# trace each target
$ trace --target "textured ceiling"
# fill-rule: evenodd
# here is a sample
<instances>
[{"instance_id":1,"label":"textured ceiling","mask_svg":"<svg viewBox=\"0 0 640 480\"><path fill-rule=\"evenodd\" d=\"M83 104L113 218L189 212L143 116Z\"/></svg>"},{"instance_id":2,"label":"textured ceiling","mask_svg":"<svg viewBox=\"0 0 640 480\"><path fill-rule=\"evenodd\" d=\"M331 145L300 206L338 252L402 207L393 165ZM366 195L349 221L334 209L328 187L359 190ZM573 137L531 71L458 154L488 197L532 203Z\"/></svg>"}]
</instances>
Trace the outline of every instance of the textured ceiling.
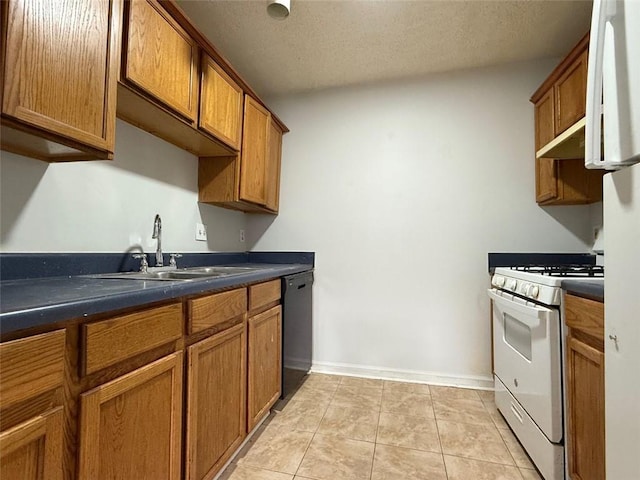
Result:
<instances>
[{"instance_id":1,"label":"textured ceiling","mask_svg":"<svg viewBox=\"0 0 640 480\"><path fill-rule=\"evenodd\" d=\"M487 1L477 0L455 1L416 1L394 0L379 1L347 0L337 1L291 0L291 15L285 20L273 20L266 12L267 0L178 0L179 4L194 23L212 42L256 91L261 97L338 86L412 77L438 72L565 55L588 29L592 1L519 0Z\"/></svg>"}]
</instances>

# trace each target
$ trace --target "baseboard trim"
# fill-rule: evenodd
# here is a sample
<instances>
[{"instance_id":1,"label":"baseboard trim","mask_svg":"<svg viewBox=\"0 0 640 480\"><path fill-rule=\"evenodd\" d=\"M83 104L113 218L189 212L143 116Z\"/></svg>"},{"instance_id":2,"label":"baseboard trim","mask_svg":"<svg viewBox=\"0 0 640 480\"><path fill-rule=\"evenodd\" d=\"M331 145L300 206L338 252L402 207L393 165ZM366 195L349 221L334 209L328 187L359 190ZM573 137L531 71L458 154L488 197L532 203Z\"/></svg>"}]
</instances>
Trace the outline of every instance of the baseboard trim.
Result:
<instances>
[{"instance_id":1,"label":"baseboard trim","mask_svg":"<svg viewBox=\"0 0 640 480\"><path fill-rule=\"evenodd\" d=\"M492 376L451 375L433 372L424 372L411 370L389 369L350 364L327 362L314 362L311 368L311 372L318 373L379 379L390 380L446 386L460 387L483 390L494 390L494 382Z\"/></svg>"}]
</instances>

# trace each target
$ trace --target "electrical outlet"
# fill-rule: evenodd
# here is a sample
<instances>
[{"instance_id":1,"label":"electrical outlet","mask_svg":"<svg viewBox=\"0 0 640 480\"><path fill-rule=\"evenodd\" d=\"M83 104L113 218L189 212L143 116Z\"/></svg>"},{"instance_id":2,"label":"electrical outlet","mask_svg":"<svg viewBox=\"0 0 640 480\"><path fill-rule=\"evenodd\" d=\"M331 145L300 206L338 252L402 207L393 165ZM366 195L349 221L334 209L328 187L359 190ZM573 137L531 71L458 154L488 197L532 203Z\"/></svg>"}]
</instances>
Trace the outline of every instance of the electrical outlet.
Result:
<instances>
[{"instance_id":1,"label":"electrical outlet","mask_svg":"<svg viewBox=\"0 0 640 480\"><path fill-rule=\"evenodd\" d=\"M205 225L201 223L197 223L196 226L196 230L195 239L198 241L206 241L207 239L207 234L206 227Z\"/></svg>"},{"instance_id":2,"label":"electrical outlet","mask_svg":"<svg viewBox=\"0 0 640 480\"><path fill-rule=\"evenodd\" d=\"M245 231L244 229L240 229L239 232L239 241L242 243L246 242L245 241Z\"/></svg>"}]
</instances>

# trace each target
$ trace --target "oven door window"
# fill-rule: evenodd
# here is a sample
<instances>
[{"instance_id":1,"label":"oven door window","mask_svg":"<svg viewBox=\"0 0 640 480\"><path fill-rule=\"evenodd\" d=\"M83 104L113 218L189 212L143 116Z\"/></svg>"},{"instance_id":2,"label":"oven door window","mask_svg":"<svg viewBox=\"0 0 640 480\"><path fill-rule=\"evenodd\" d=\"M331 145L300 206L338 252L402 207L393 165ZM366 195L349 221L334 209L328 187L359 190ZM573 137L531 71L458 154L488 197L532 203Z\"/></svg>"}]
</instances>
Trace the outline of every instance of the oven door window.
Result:
<instances>
[{"instance_id":1,"label":"oven door window","mask_svg":"<svg viewBox=\"0 0 640 480\"><path fill-rule=\"evenodd\" d=\"M503 315L504 340L521 355L529 361L532 361L532 336L530 327L523 323L513 316L505 313Z\"/></svg>"}]
</instances>

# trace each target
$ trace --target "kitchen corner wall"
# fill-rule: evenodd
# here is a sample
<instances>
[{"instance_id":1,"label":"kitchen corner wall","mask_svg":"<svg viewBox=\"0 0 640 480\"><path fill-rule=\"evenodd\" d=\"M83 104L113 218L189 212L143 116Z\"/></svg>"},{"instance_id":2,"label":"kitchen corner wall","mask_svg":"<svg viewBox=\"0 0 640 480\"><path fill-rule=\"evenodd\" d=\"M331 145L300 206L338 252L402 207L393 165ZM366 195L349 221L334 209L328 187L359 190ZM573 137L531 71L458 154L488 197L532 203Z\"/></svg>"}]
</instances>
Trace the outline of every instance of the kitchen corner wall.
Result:
<instances>
[{"instance_id":1,"label":"kitchen corner wall","mask_svg":"<svg viewBox=\"0 0 640 480\"><path fill-rule=\"evenodd\" d=\"M119 120L117 120L115 160L50 164L2 151L0 162L0 251L5 252L122 252L143 247L146 252L155 251L156 241L151 239L155 214L161 214L163 229L162 245L164 252L245 251L245 244L239 242L239 230L246 225L245 214L198 203L197 158L189 153ZM195 242L195 229L197 221L208 226L208 242Z\"/></svg>"},{"instance_id":2,"label":"kitchen corner wall","mask_svg":"<svg viewBox=\"0 0 640 480\"><path fill-rule=\"evenodd\" d=\"M589 206L540 208L535 202L533 106L527 100L558 62L549 60L431 76L420 80L338 89L270 99L269 103L292 131L284 136L280 212L277 218L262 216L248 218L248 240L255 250L307 250L316 252L316 282L314 286L314 369L321 371L349 373L476 386L491 386L490 306L486 291L489 285L487 252L587 252L591 242L591 214Z\"/></svg>"}]
</instances>

